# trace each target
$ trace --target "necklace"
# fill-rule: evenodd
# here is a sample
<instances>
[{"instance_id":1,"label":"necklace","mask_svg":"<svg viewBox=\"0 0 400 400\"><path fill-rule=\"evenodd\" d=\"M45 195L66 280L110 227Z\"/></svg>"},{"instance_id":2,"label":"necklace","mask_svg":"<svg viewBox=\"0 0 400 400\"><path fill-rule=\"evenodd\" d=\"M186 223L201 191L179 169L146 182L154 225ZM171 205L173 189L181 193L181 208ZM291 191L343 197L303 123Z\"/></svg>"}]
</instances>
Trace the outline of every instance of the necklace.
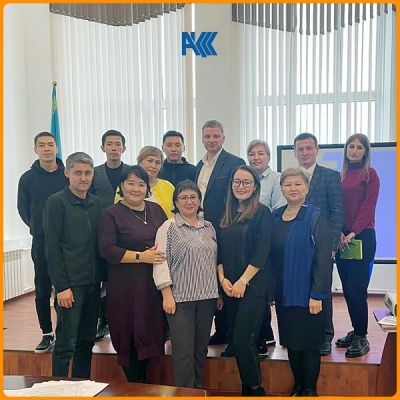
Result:
<instances>
[{"instance_id":1,"label":"necklace","mask_svg":"<svg viewBox=\"0 0 400 400\"><path fill-rule=\"evenodd\" d=\"M131 207L129 207L124 201L123 203L132 213L136 218L143 222L143 224L147 225L146 210L146 206L144 203L144 219L140 218L134 211Z\"/></svg>"}]
</instances>

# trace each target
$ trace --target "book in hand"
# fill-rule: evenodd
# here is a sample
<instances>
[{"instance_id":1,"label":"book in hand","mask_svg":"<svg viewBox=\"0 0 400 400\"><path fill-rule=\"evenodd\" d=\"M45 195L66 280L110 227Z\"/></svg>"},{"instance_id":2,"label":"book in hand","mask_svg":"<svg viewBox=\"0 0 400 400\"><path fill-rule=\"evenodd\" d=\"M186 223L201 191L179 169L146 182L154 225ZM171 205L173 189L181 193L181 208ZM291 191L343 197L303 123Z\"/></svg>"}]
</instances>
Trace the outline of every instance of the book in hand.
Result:
<instances>
[{"instance_id":1,"label":"book in hand","mask_svg":"<svg viewBox=\"0 0 400 400\"><path fill-rule=\"evenodd\" d=\"M344 250L340 252L340 258L342 259L357 260L362 260L362 240L354 239L353 239Z\"/></svg>"}]
</instances>

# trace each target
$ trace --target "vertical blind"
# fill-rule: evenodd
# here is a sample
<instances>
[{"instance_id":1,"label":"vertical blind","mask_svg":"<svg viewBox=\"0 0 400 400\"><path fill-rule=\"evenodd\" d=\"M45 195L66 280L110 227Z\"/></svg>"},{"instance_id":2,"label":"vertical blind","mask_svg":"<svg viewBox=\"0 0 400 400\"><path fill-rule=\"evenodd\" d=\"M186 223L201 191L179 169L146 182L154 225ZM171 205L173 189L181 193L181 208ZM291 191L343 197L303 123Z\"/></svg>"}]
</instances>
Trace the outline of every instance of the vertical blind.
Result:
<instances>
[{"instance_id":1,"label":"vertical blind","mask_svg":"<svg viewBox=\"0 0 400 400\"><path fill-rule=\"evenodd\" d=\"M396 140L395 113L395 45L396 41L395 8L386 4L232 4L233 29L239 36L239 83L241 96L239 100L240 132L246 132L242 146L255 138L266 139L273 148L278 144L291 144L297 134L307 131L315 134L321 143L343 143L350 134L357 132L365 133L373 141L385 141Z\"/></svg>"}]
</instances>

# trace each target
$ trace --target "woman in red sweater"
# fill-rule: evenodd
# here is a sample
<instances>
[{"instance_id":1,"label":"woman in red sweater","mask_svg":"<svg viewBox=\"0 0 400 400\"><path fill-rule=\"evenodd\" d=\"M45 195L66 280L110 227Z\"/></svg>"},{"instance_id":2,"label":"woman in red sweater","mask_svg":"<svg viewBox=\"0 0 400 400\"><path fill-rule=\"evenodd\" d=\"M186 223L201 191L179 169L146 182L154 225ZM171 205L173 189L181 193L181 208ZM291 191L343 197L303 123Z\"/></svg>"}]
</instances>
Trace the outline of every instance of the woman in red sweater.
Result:
<instances>
[{"instance_id":1,"label":"woman in red sweater","mask_svg":"<svg viewBox=\"0 0 400 400\"><path fill-rule=\"evenodd\" d=\"M351 358L361 357L370 351L369 343L366 337L367 333L368 319L367 290L370 278L369 265L374 259L376 247L375 227L375 210L379 192L380 180L375 170L370 165L370 144L368 138L363 134L354 134L349 137L344 148L344 155L341 173L341 183L343 194L343 202L345 214L340 246L341 251L354 239L360 239L362 243L362 260L341 259L339 251L336 257L336 261L340 278L342 283L343 290L353 328L351 332L336 341L336 347L348 348L344 356Z\"/></svg>"}]
</instances>

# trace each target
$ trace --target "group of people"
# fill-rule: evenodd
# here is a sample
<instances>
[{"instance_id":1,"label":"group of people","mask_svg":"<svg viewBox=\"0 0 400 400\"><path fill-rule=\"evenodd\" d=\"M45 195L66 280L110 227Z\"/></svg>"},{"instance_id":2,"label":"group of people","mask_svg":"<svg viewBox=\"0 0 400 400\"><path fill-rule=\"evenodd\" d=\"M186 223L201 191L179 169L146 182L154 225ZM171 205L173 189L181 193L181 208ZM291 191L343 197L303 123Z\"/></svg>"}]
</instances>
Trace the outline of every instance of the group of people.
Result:
<instances>
[{"instance_id":1,"label":"group of people","mask_svg":"<svg viewBox=\"0 0 400 400\"><path fill-rule=\"evenodd\" d=\"M34 352L45 352L53 346L52 376L66 376L73 356L72 377L89 378L93 344L109 334L128 382L146 382L148 359L163 355L167 328L171 338L175 386L201 388L208 344L227 343L222 356L236 358L244 396L264 396L259 359L268 357L268 346L276 343L271 324L271 306L275 306L278 321L279 343L287 349L294 380L291 396L315 396L322 355L330 354L334 334L331 291L333 259L337 265L353 328L346 336L336 341L336 346L347 348L345 357L359 357L370 351L367 336L367 290L370 277L369 268L375 254L374 214L379 191L379 178L370 164L370 143L364 134L351 135L345 144L343 166L340 173L317 164L318 144L315 135L303 132L294 139L294 153L300 168L288 168L281 174L271 170L269 145L263 140L253 140L247 147L248 162L224 150L225 133L221 123L211 119L202 127L202 140L207 153L195 167L183 158L184 139L181 133L171 130L164 134L162 149L146 145L138 154L137 165L129 166L120 161L125 148L125 137L114 129L103 134L101 147L107 158L106 164L95 167L90 156L82 152L71 154L65 165L56 157L57 149L54 137L48 132L39 133L34 140L38 161L19 179L18 210L33 235L32 253L35 269L36 308L43 337ZM362 260L344 260L339 256L354 238L365 242ZM53 285L57 320L55 335L52 328L49 302ZM216 332L210 338L214 315Z\"/></svg>"}]
</instances>

